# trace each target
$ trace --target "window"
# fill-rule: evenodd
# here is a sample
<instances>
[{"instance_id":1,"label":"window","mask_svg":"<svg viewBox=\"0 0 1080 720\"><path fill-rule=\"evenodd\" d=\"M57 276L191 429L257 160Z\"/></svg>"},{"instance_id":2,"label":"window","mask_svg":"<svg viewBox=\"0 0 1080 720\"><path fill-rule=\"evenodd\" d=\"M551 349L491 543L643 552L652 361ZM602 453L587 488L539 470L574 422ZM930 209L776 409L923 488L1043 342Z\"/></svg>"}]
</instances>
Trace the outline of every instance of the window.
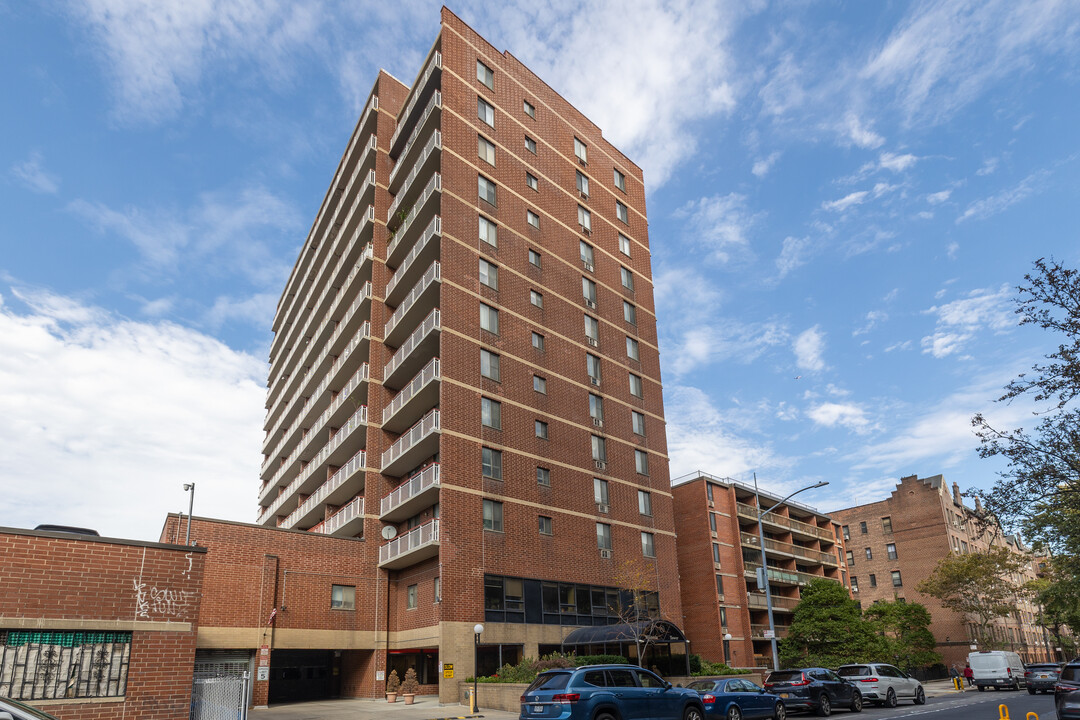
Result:
<instances>
[{"instance_id":1,"label":"window","mask_svg":"<svg viewBox=\"0 0 1080 720\"><path fill-rule=\"evenodd\" d=\"M706 482L707 497L710 502L714 501L714 486L710 483Z\"/></svg>"},{"instance_id":2,"label":"window","mask_svg":"<svg viewBox=\"0 0 1080 720\"><path fill-rule=\"evenodd\" d=\"M434 602L437 603L441 602L441 577L437 576L434 579Z\"/></svg>"},{"instance_id":3,"label":"window","mask_svg":"<svg viewBox=\"0 0 1080 720\"><path fill-rule=\"evenodd\" d=\"M867 560L872 560L872 550L870 547L866 547L868 548L865 548L865 555Z\"/></svg>"},{"instance_id":4,"label":"window","mask_svg":"<svg viewBox=\"0 0 1080 720\"><path fill-rule=\"evenodd\" d=\"M898 557L896 548L896 544L890 543L886 545L888 559L892 560L896 560Z\"/></svg>"},{"instance_id":5,"label":"window","mask_svg":"<svg viewBox=\"0 0 1080 720\"><path fill-rule=\"evenodd\" d=\"M494 290L498 290L498 270L497 266L489 262L483 258L479 258L479 277L480 283Z\"/></svg>"},{"instance_id":6,"label":"window","mask_svg":"<svg viewBox=\"0 0 1080 720\"><path fill-rule=\"evenodd\" d=\"M639 512L641 515L650 516L652 515L651 504L651 495L648 491L638 490L638 496Z\"/></svg>"},{"instance_id":7,"label":"window","mask_svg":"<svg viewBox=\"0 0 1080 720\"><path fill-rule=\"evenodd\" d=\"M626 339L626 350L628 358L635 361L640 361L639 343L637 340L627 336Z\"/></svg>"},{"instance_id":8,"label":"window","mask_svg":"<svg viewBox=\"0 0 1080 720\"><path fill-rule=\"evenodd\" d=\"M869 576L870 586L873 587L877 587L877 583L876 576L875 574L870 574Z\"/></svg>"},{"instance_id":9,"label":"window","mask_svg":"<svg viewBox=\"0 0 1080 720\"><path fill-rule=\"evenodd\" d=\"M479 218L479 239L493 247L497 247L497 225L481 215Z\"/></svg>"},{"instance_id":10,"label":"window","mask_svg":"<svg viewBox=\"0 0 1080 720\"><path fill-rule=\"evenodd\" d=\"M850 540L850 534L848 525L844 525L842 528L842 533L844 540Z\"/></svg>"},{"instance_id":11,"label":"window","mask_svg":"<svg viewBox=\"0 0 1080 720\"><path fill-rule=\"evenodd\" d=\"M630 253L631 246L629 238L619 234L618 239L620 252L630 258L631 251Z\"/></svg>"},{"instance_id":12,"label":"window","mask_svg":"<svg viewBox=\"0 0 1080 720\"><path fill-rule=\"evenodd\" d=\"M893 533L892 525L891 516L887 516L882 518L881 518L883 530L886 533Z\"/></svg>"},{"instance_id":13,"label":"window","mask_svg":"<svg viewBox=\"0 0 1080 720\"><path fill-rule=\"evenodd\" d=\"M627 206L620 202L616 200L616 214L618 219L624 223L628 225L628 210Z\"/></svg>"},{"instance_id":14,"label":"window","mask_svg":"<svg viewBox=\"0 0 1080 720\"><path fill-rule=\"evenodd\" d=\"M550 478L550 470L542 467L536 467L536 473L537 481L539 485L550 487L551 483Z\"/></svg>"},{"instance_id":15,"label":"window","mask_svg":"<svg viewBox=\"0 0 1080 720\"><path fill-rule=\"evenodd\" d=\"M594 478L594 501L598 504L605 505L609 505L608 483L607 481L599 478Z\"/></svg>"},{"instance_id":16,"label":"window","mask_svg":"<svg viewBox=\"0 0 1080 720\"><path fill-rule=\"evenodd\" d=\"M858 593L859 591L858 581L857 577L853 576L850 579L851 588L854 593Z\"/></svg>"},{"instance_id":17,"label":"window","mask_svg":"<svg viewBox=\"0 0 1080 720\"><path fill-rule=\"evenodd\" d=\"M525 142L525 147L530 153L537 154L537 148L536 141L528 136L525 136L524 140Z\"/></svg>"},{"instance_id":18,"label":"window","mask_svg":"<svg viewBox=\"0 0 1080 720\"><path fill-rule=\"evenodd\" d=\"M494 71L479 60L477 60L477 78L479 81L490 89L493 89L494 75Z\"/></svg>"},{"instance_id":19,"label":"window","mask_svg":"<svg viewBox=\"0 0 1080 720\"><path fill-rule=\"evenodd\" d=\"M539 533L545 535L552 535L552 518L547 516L538 516L539 526Z\"/></svg>"},{"instance_id":20,"label":"window","mask_svg":"<svg viewBox=\"0 0 1080 720\"><path fill-rule=\"evenodd\" d=\"M584 232L591 232L591 213L585 208L579 205L578 208L578 222Z\"/></svg>"},{"instance_id":21,"label":"window","mask_svg":"<svg viewBox=\"0 0 1080 720\"><path fill-rule=\"evenodd\" d=\"M528 259L529 263L539 269L542 268L542 262L540 253L532 249L529 249L528 254Z\"/></svg>"},{"instance_id":22,"label":"window","mask_svg":"<svg viewBox=\"0 0 1080 720\"><path fill-rule=\"evenodd\" d=\"M727 615L726 608L722 607L720 609L720 618L722 627L727 627ZM721 574L716 576L717 586L717 591L719 595L723 595L723 583Z\"/></svg>"},{"instance_id":23,"label":"window","mask_svg":"<svg viewBox=\"0 0 1080 720\"><path fill-rule=\"evenodd\" d=\"M478 157L494 167L495 164L495 145L482 136L478 136Z\"/></svg>"},{"instance_id":24,"label":"window","mask_svg":"<svg viewBox=\"0 0 1080 720\"><path fill-rule=\"evenodd\" d=\"M483 501L483 529L498 532L503 532L503 503L496 501L485 499Z\"/></svg>"},{"instance_id":25,"label":"window","mask_svg":"<svg viewBox=\"0 0 1080 720\"><path fill-rule=\"evenodd\" d=\"M535 119L535 115L536 111L535 107L529 101L525 100L523 102L523 109L526 114L531 117Z\"/></svg>"},{"instance_id":26,"label":"window","mask_svg":"<svg viewBox=\"0 0 1080 720\"><path fill-rule=\"evenodd\" d=\"M645 435L645 417L643 413L631 410L632 420L632 427L635 434L643 436Z\"/></svg>"},{"instance_id":27,"label":"window","mask_svg":"<svg viewBox=\"0 0 1080 720\"><path fill-rule=\"evenodd\" d=\"M533 379L533 383L534 391L544 394L546 394L546 379L540 376L534 374Z\"/></svg>"},{"instance_id":28,"label":"window","mask_svg":"<svg viewBox=\"0 0 1080 720\"><path fill-rule=\"evenodd\" d=\"M530 290L530 303L535 306L542 309L543 307L543 295L535 290Z\"/></svg>"},{"instance_id":29,"label":"window","mask_svg":"<svg viewBox=\"0 0 1080 720\"><path fill-rule=\"evenodd\" d=\"M602 523L597 523L597 539L598 549L611 551L611 540L610 525Z\"/></svg>"},{"instance_id":30,"label":"window","mask_svg":"<svg viewBox=\"0 0 1080 720\"><path fill-rule=\"evenodd\" d=\"M616 168L614 170L614 183L616 187L626 193L626 179L625 175Z\"/></svg>"},{"instance_id":31,"label":"window","mask_svg":"<svg viewBox=\"0 0 1080 720\"><path fill-rule=\"evenodd\" d=\"M577 190L587 198L589 194L589 181L588 177L579 171L576 171L576 184Z\"/></svg>"},{"instance_id":32,"label":"window","mask_svg":"<svg viewBox=\"0 0 1080 720\"><path fill-rule=\"evenodd\" d=\"M500 381L500 356L485 349L481 349L481 374L482 376L495 381Z\"/></svg>"},{"instance_id":33,"label":"window","mask_svg":"<svg viewBox=\"0 0 1080 720\"><path fill-rule=\"evenodd\" d=\"M499 310L483 303L480 303L480 325L482 329L495 334L499 334Z\"/></svg>"},{"instance_id":34,"label":"window","mask_svg":"<svg viewBox=\"0 0 1080 720\"><path fill-rule=\"evenodd\" d=\"M595 307L597 299L597 286L595 282L590 279L583 276L582 279L582 288L583 296L587 303L591 307Z\"/></svg>"},{"instance_id":35,"label":"window","mask_svg":"<svg viewBox=\"0 0 1080 720\"><path fill-rule=\"evenodd\" d=\"M643 385L642 378L630 372L629 377L629 382L630 392L634 397L643 398Z\"/></svg>"},{"instance_id":36,"label":"window","mask_svg":"<svg viewBox=\"0 0 1080 720\"><path fill-rule=\"evenodd\" d=\"M535 437L546 440L549 439L549 427L547 422L536 420L535 423Z\"/></svg>"},{"instance_id":37,"label":"window","mask_svg":"<svg viewBox=\"0 0 1080 720\"><path fill-rule=\"evenodd\" d=\"M584 318L584 330L586 337L593 341L594 345L599 340L599 324L597 319L585 313Z\"/></svg>"},{"instance_id":38,"label":"window","mask_svg":"<svg viewBox=\"0 0 1080 720\"><path fill-rule=\"evenodd\" d=\"M621 285L632 292L634 291L634 277L632 271L625 267L620 267Z\"/></svg>"},{"instance_id":39,"label":"window","mask_svg":"<svg viewBox=\"0 0 1080 720\"><path fill-rule=\"evenodd\" d=\"M529 225L539 230L540 224L540 220L539 215L531 210L527 210L527 221Z\"/></svg>"},{"instance_id":40,"label":"window","mask_svg":"<svg viewBox=\"0 0 1080 720\"><path fill-rule=\"evenodd\" d=\"M635 449L634 453L635 459L635 469L638 474L647 475L649 474L648 461L648 454L644 451Z\"/></svg>"},{"instance_id":41,"label":"window","mask_svg":"<svg viewBox=\"0 0 1080 720\"><path fill-rule=\"evenodd\" d=\"M502 452L495 449L484 447L482 450L482 476L497 480L502 480Z\"/></svg>"},{"instance_id":42,"label":"window","mask_svg":"<svg viewBox=\"0 0 1080 720\"><path fill-rule=\"evenodd\" d=\"M478 118L487 125L494 127L494 108L482 98L478 97Z\"/></svg>"},{"instance_id":43,"label":"window","mask_svg":"<svg viewBox=\"0 0 1080 720\"><path fill-rule=\"evenodd\" d=\"M496 193L496 186L492 181L481 175L478 175L478 197L493 206L497 206Z\"/></svg>"},{"instance_id":44,"label":"window","mask_svg":"<svg viewBox=\"0 0 1080 720\"><path fill-rule=\"evenodd\" d=\"M481 397L481 415L482 425L501 431L501 403L489 398Z\"/></svg>"},{"instance_id":45,"label":"window","mask_svg":"<svg viewBox=\"0 0 1080 720\"><path fill-rule=\"evenodd\" d=\"M895 587L902 587L902 580L901 573L898 569L891 572L892 585Z\"/></svg>"},{"instance_id":46,"label":"window","mask_svg":"<svg viewBox=\"0 0 1080 720\"><path fill-rule=\"evenodd\" d=\"M846 561L849 566L854 566L854 558L853 551L847 549L846 554Z\"/></svg>"},{"instance_id":47,"label":"window","mask_svg":"<svg viewBox=\"0 0 1080 720\"><path fill-rule=\"evenodd\" d=\"M654 537L652 533L642 531L641 535L643 556L651 558L655 557L654 541Z\"/></svg>"},{"instance_id":48,"label":"window","mask_svg":"<svg viewBox=\"0 0 1080 720\"><path fill-rule=\"evenodd\" d=\"M623 302L624 316L625 322L636 325L636 306L624 300Z\"/></svg>"},{"instance_id":49,"label":"window","mask_svg":"<svg viewBox=\"0 0 1080 720\"><path fill-rule=\"evenodd\" d=\"M603 405L603 398L597 394L589 393L589 413L591 418L601 424L603 423L604 416Z\"/></svg>"},{"instance_id":50,"label":"window","mask_svg":"<svg viewBox=\"0 0 1080 720\"><path fill-rule=\"evenodd\" d=\"M601 462L606 462L606 441L603 437L592 435L591 437L592 455L594 461Z\"/></svg>"},{"instance_id":51,"label":"window","mask_svg":"<svg viewBox=\"0 0 1080 720\"><path fill-rule=\"evenodd\" d=\"M709 517L710 531L714 533L717 532L717 525L716 514L710 511L708 514Z\"/></svg>"},{"instance_id":52,"label":"window","mask_svg":"<svg viewBox=\"0 0 1080 720\"><path fill-rule=\"evenodd\" d=\"M599 385L601 378L601 371L600 358L591 354L586 354L586 365L587 373L593 385Z\"/></svg>"},{"instance_id":53,"label":"window","mask_svg":"<svg viewBox=\"0 0 1080 720\"><path fill-rule=\"evenodd\" d=\"M592 246L582 240L583 241L579 241L579 249L580 259L587 268L591 270L594 266L594 251Z\"/></svg>"},{"instance_id":54,"label":"window","mask_svg":"<svg viewBox=\"0 0 1080 720\"><path fill-rule=\"evenodd\" d=\"M355 609L355 586L332 585L331 602L331 609L350 610Z\"/></svg>"},{"instance_id":55,"label":"window","mask_svg":"<svg viewBox=\"0 0 1080 720\"><path fill-rule=\"evenodd\" d=\"M720 547L718 543L712 543L712 552L714 564L720 564Z\"/></svg>"},{"instance_id":56,"label":"window","mask_svg":"<svg viewBox=\"0 0 1080 720\"><path fill-rule=\"evenodd\" d=\"M868 530L867 529L867 524L865 521L861 522L860 523L860 530L861 534L867 534Z\"/></svg>"},{"instance_id":57,"label":"window","mask_svg":"<svg viewBox=\"0 0 1080 720\"><path fill-rule=\"evenodd\" d=\"M412 584L407 587L407 609L416 609L418 602L418 584Z\"/></svg>"},{"instance_id":58,"label":"window","mask_svg":"<svg viewBox=\"0 0 1080 720\"><path fill-rule=\"evenodd\" d=\"M544 348L544 336L536 332L532 332L532 346L539 351L543 352Z\"/></svg>"},{"instance_id":59,"label":"window","mask_svg":"<svg viewBox=\"0 0 1080 720\"><path fill-rule=\"evenodd\" d=\"M526 171L526 182L527 186L535 191L538 191L538 179L530 173Z\"/></svg>"},{"instance_id":60,"label":"window","mask_svg":"<svg viewBox=\"0 0 1080 720\"><path fill-rule=\"evenodd\" d=\"M575 136L574 141L574 153L575 155L583 165L587 164L587 146L579 139Z\"/></svg>"}]
</instances>

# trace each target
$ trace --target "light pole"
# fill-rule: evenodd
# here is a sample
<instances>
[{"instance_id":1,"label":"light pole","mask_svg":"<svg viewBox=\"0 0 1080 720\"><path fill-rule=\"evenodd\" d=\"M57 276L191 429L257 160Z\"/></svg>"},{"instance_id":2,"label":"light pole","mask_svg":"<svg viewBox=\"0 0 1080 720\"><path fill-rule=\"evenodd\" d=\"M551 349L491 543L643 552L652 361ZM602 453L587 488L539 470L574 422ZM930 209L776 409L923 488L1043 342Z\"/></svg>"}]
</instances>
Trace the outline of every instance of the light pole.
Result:
<instances>
[{"instance_id":1,"label":"light pole","mask_svg":"<svg viewBox=\"0 0 1080 720\"><path fill-rule=\"evenodd\" d=\"M195 482L183 484L184 490L190 493L189 502L189 509L186 534L185 545L190 545L190 540L191 524L195 486Z\"/></svg>"},{"instance_id":2,"label":"light pole","mask_svg":"<svg viewBox=\"0 0 1080 720\"><path fill-rule=\"evenodd\" d=\"M478 682L478 653L480 636L484 629L482 624L477 623L474 627L474 683L472 703L472 707L471 712L478 712L478 700L477 696Z\"/></svg>"},{"instance_id":3,"label":"light pole","mask_svg":"<svg viewBox=\"0 0 1080 720\"><path fill-rule=\"evenodd\" d=\"M725 659L725 663L730 666L731 662L731 652L730 643L733 637L731 633L725 633L723 637L723 642Z\"/></svg>"},{"instance_id":4,"label":"light pole","mask_svg":"<svg viewBox=\"0 0 1080 720\"><path fill-rule=\"evenodd\" d=\"M775 631L774 617L771 598L765 549L765 541L762 521L763 517L774 510L795 495L804 491L822 487L829 484L828 480L804 487L790 494L766 510L761 511L761 501L755 471L754 476L755 492L758 511L757 519L759 540L762 559L762 574L769 624L769 631L774 671L779 670L778 647Z\"/></svg>"}]
</instances>

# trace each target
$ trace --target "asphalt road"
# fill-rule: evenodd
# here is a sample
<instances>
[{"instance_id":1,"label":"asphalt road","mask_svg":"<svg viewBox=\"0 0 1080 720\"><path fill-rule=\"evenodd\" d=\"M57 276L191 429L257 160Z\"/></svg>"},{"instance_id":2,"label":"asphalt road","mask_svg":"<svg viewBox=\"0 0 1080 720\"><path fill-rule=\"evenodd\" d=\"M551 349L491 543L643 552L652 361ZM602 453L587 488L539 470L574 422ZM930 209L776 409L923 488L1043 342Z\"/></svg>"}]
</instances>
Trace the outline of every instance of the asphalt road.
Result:
<instances>
[{"instance_id":1,"label":"asphalt road","mask_svg":"<svg viewBox=\"0 0 1080 720\"><path fill-rule=\"evenodd\" d=\"M1052 695L1029 695L1024 689L1018 692L989 690L980 693L973 689L961 694L928 698L927 704L920 706L906 703L892 709L867 705L858 718L889 720L899 720L915 717L925 720L999 720L999 705L1006 704L1009 720L1026 720L1027 713L1034 712L1040 720L1056 720ZM837 719L852 713L845 710L836 710L833 715ZM793 718L812 717L807 715L792 715Z\"/></svg>"}]
</instances>

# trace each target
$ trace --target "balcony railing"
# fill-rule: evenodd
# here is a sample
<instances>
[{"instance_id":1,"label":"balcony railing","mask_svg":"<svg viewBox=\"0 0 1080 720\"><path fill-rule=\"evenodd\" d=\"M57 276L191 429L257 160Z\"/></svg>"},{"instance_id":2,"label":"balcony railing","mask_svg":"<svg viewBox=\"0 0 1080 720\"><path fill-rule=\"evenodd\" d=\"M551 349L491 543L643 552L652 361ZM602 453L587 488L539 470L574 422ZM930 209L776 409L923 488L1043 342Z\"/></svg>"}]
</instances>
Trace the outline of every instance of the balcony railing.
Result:
<instances>
[{"instance_id":1,"label":"balcony railing","mask_svg":"<svg viewBox=\"0 0 1080 720\"><path fill-rule=\"evenodd\" d=\"M341 487L347 480L355 474L356 470L364 468L366 464L366 452L362 449L345 465L341 467L332 475L311 495L298 506L282 523L280 527L288 529L293 527L300 519L304 515L317 507L334 491Z\"/></svg>"},{"instance_id":2,"label":"balcony railing","mask_svg":"<svg viewBox=\"0 0 1080 720\"><path fill-rule=\"evenodd\" d=\"M405 387L401 389L389 404L384 407L382 423L384 426L411 400L429 384L440 379L440 359L436 357L431 360Z\"/></svg>"},{"instance_id":3,"label":"balcony railing","mask_svg":"<svg viewBox=\"0 0 1080 720\"><path fill-rule=\"evenodd\" d=\"M398 171L405 165L411 149L419 137L428 119L436 109L442 110L442 96L441 91L436 90L429 101L423 113L411 131L410 136L404 147L397 157L398 161L391 173L389 178L388 187L393 188Z\"/></svg>"},{"instance_id":4,"label":"balcony railing","mask_svg":"<svg viewBox=\"0 0 1080 720\"><path fill-rule=\"evenodd\" d=\"M391 465L426 438L440 431L440 416L439 409L433 409L409 430L396 440L382 455L382 471L385 475Z\"/></svg>"},{"instance_id":5,"label":"balcony railing","mask_svg":"<svg viewBox=\"0 0 1080 720\"><path fill-rule=\"evenodd\" d=\"M793 555L817 563L838 565L837 557L828 553L789 543L785 543L766 538L765 543L766 550ZM759 537L749 533L740 533L741 545L755 548L759 547Z\"/></svg>"},{"instance_id":6,"label":"balcony railing","mask_svg":"<svg viewBox=\"0 0 1080 720\"><path fill-rule=\"evenodd\" d=\"M824 579L836 582L840 580L798 571L784 570L779 568L769 567L768 571L770 582L774 581L778 583L803 586L808 584L812 581L818 579ZM760 565L756 563L744 563L746 574L751 575L755 574Z\"/></svg>"},{"instance_id":7,"label":"balcony railing","mask_svg":"<svg viewBox=\"0 0 1080 720\"><path fill-rule=\"evenodd\" d=\"M426 166L426 162L433 153L442 151L442 136L440 131L436 129L415 161L409 174L404 180L388 210L387 217L387 225L397 212L404 199L409 197L409 190L416 178Z\"/></svg>"},{"instance_id":8,"label":"balcony railing","mask_svg":"<svg viewBox=\"0 0 1080 720\"><path fill-rule=\"evenodd\" d=\"M417 527L380 547L380 566L393 569L407 566L416 561L434 556L438 552L439 534L439 520L436 519Z\"/></svg>"},{"instance_id":9,"label":"balcony railing","mask_svg":"<svg viewBox=\"0 0 1080 720\"><path fill-rule=\"evenodd\" d=\"M428 467L395 489L387 496L380 500L380 518L386 520L388 515L404 507L409 501L421 496L434 488L440 488L440 467L437 463Z\"/></svg>"},{"instance_id":10,"label":"balcony railing","mask_svg":"<svg viewBox=\"0 0 1080 720\"><path fill-rule=\"evenodd\" d=\"M362 520L364 515L365 497L356 497L319 526L317 532L325 534L333 534L349 523L355 520Z\"/></svg>"},{"instance_id":11,"label":"balcony railing","mask_svg":"<svg viewBox=\"0 0 1080 720\"><path fill-rule=\"evenodd\" d=\"M394 344L395 331L404 318L418 301L424 296L426 291L435 283L441 282L441 265L439 261L434 261L427 271L394 311L386 323L384 334L387 343ZM395 335L400 336L401 332L399 330Z\"/></svg>"},{"instance_id":12,"label":"balcony railing","mask_svg":"<svg viewBox=\"0 0 1080 720\"><path fill-rule=\"evenodd\" d=\"M441 329L441 314L439 308L435 308L413 332L405 339L386 365L383 372L384 384L394 376L400 370L412 364L410 360L414 351L426 342L428 338Z\"/></svg>"},{"instance_id":13,"label":"balcony railing","mask_svg":"<svg viewBox=\"0 0 1080 720\"><path fill-rule=\"evenodd\" d=\"M427 228L397 269L393 274L387 284L386 297L389 302L395 296L395 290L403 278L406 277L411 267L418 257L422 255L434 238L441 237L441 218L437 214L429 224Z\"/></svg>"},{"instance_id":14,"label":"balcony railing","mask_svg":"<svg viewBox=\"0 0 1080 720\"><path fill-rule=\"evenodd\" d=\"M413 222L424 208L428 200L437 193L441 193L441 176L440 172L435 172L411 210L397 228L393 230L394 234L393 238L387 245L387 256L388 262L396 254ZM389 226L395 218L391 218Z\"/></svg>"},{"instance_id":15,"label":"balcony railing","mask_svg":"<svg viewBox=\"0 0 1080 720\"><path fill-rule=\"evenodd\" d=\"M769 625L751 624L751 635L755 638L766 638L766 633L769 629ZM780 638L784 638L789 634L790 626L774 625L775 637Z\"/></svg>"},{"instance_id":16,"label":"balcony railing","mask_svg":"<svg viewBox=\"0 0 1080 720\"><path fill-rule=\"evenodd\" d=\"M791 598L773 595L771 597L773 610L793 610L799 602L799 598ZM748 607L755 609L767 609L766 599L764 594L748 593Z\"/></svg>"},{"instance_id":17,"label":"balcony railing","mask_svg":"<svg viewBox=\"0 0 1080 720\"><path fill-rule=\"evenodd\" d=\"M391 139L391 147L395 146L402 131L409 126L408 119L420 98L426 85L436 71L442 72L442 57L441 52L435 50L423 74L413 87L412 96L406 106L399 115L397 128Z\"/></svg>"},{"instance_id":18,"label":"balcony railing","mask_svg":"<svg viewBox=\"0 0 1080 720\"><path fill-rule=\"evenodd\" d=\"M832 542L836 541L831 531L822 528L773 513L769 513L762 518L762 522L788 528L794 531L824 539ZM741 515L757 520L758 508L745 503L736 502L737 512Z\"/></svg>"}]
</instances>

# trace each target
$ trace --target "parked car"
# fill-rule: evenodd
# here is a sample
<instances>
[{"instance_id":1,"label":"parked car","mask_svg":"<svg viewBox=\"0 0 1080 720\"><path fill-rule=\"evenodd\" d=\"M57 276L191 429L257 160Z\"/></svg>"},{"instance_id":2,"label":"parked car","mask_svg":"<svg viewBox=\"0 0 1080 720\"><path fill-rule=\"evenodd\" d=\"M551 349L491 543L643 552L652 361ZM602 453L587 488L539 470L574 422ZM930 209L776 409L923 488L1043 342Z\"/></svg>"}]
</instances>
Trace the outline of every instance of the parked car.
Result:
<instances>
[{"instance_id":1,"label":"parked car","mask_svg":"<svg viewBox=\"0 0 1080 720\"><path fill-rule=\"evenodd\" d=\"M771 718L775 720L786 720L786 710L784 701L778 696L748 680L736 678L697 680L689 684L688 688L701 694L707 717L722 717L728 720L751 720L757 718Z\"/></svg>"},{"instance_id":2,"label":"parked car","mask_svg":"<svg viewBox=\"0 0 1080 720\"><path fill-rule=\"evenodd\" d=\"M844 679L831 670L823 668L805 668L801 669L781 670L770 673L765 683L765 690L776 694L784 701L787 710L813 710L822 716L829 716L835 707L847 707L853 712L861 712L863 703L862 693L855 684Z\"/></svg>"},{"instance_id":3,"label":"parked car","mask_svg":"<svg viewBox=\"0 0 1080 720\"><path fill-rule=\"evenodd\" d=\"M1035 695L1038 691L1045 693L1053 691L1057 682L1061 667L1055 663L1034 663L1026 666L1024 674L1024 681L1029 694Z\"/></svg>"},{"instance_id":4,"label":"parked car","mask_svg":"<svg viewBox=\"0 0 1080 720\"><path fill-rule=\"evenodd\" d=\"M974 675L973 680L979 691L984 691L988 686L996 689L1007 688L1019 691L1024 675L1024 665L1017 653L1006 651L981 651L968 654L968 663L971 667Z\"/></svg>"},{"instance_id":5,"label":"parked car","mask_svg":"<svg viewBox=\"0 0 1080 720\"><path fill-rule=\"evenodd\" d=\"M0 698L0 720L58 720L55 716L49 714L18 701L7 698Z\"/></svg>"},{"instance_id":6,"label":"parked car","mask_svg":"<svg viewBox=\"0 0 1080 720\"><path fill-rule=\"evenodd\" d=\"M520 698L520 720L615 720L619 718L654 718L658 720L704 720L705 708L700 695L694 690L674 686L648 670L630 665L593 665L574 668L550 670L539 674Z\"/></svg>"},{"instance_id":7,"label":"parked car","mask_svg":"<svg viewBox=\"0 0 1080 720\"><path fill-rule=\"evenodd\" d=\"M1059 678L1055 686L1055 707L1058 720L1080 720L1080 657L1066 664L1061 668Z\"/></svg>"},{"instance_id":8,"label":"parked car","mask_svg":"<svg viewBox=\"0 0 1080 720\"><path fill-rule=\"evenodd\" d=\"M896 707L899 700L912 700L915 704L920 705L926 702L925 692L921 683L893 665L878 663L844 665L837 669L837 674L853 683L857 683L864 700L888 707Z\"/></svg>"}]
</instances>

